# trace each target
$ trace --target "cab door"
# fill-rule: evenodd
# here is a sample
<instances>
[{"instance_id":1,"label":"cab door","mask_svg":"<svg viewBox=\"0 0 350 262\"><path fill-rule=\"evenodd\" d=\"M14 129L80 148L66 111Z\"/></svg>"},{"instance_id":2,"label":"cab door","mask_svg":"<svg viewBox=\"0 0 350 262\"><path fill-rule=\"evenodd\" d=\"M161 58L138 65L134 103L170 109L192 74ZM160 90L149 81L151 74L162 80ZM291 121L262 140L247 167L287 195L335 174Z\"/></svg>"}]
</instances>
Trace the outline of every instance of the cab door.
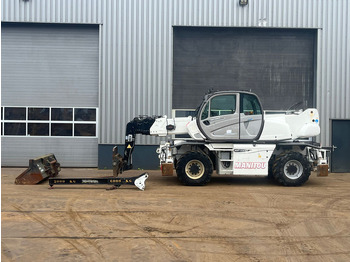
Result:
<instances>
[{"instance_id":1,"label":"cab door","mask_svg":"<svg viewBox=\"0 0 350 262\"><path fill-rule=\"evenodd\" d=\"M212 95L206 103L201 109L199 113L199 121L197 122L201 130L206 137L211 140L239 140L239 120L240 116L239 112L238 93L223 93L225 94Z\"/></svg>"},{"instance_id":2,"label":"cab door","mask_svg":"<svg viewBox=\"0 0 350 262\"><path fill-rule=\"evenodd\" d=\"M238 139L245 140L256 140L260 137L263 127L263 110L259 100L257 96L253 94L249 93L241 93L240 96L240 138Z\"/></svg>"}]
</instances>

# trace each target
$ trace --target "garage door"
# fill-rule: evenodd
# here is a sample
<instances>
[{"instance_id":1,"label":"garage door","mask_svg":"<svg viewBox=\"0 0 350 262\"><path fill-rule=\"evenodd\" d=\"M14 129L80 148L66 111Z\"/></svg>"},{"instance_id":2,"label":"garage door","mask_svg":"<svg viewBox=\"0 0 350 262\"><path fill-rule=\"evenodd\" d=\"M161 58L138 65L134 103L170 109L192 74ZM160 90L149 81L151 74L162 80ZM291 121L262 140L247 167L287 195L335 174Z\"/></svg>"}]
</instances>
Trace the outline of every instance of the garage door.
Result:
<instances>
[{"instance_id":1,"label":"garage door","mask_svg":"<svg viewBox=\"0 0 350 262\"><path fill-rule=\"evenodd\" d=\"M2 166L28 166L28 159L48 153L54 153L63 166L83 166L90 167L97 166L97 131L99 67L99 33L97 25L67 25L6 23L2 27L1 64L2 62L1 117L2 151Z\"/></svg>"},{"instance_id":2,"label":"garage door","mask_svg":"<svg viewBox=\"0 0 350 262\"><path fill-rule=\"evenodd\" d=\"M315 48L316 30L310 30L243 28L220 28L174 27L173 76L173 109L180 109L196 108L203 96L209 89L220 90L243 90L255 92L261 99L264 109L279 110L287 109L296 104L299 109L314 106L314 94Z\"/></svg>"}]
</instances>

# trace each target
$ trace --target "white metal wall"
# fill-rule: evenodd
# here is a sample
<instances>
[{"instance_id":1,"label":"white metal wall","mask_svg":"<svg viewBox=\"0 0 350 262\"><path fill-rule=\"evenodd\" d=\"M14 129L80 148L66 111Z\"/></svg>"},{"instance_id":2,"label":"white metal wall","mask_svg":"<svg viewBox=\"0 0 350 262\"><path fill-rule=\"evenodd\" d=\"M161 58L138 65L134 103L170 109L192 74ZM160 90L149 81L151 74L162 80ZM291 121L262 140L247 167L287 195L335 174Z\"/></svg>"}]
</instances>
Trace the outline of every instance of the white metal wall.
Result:
<instances>
[{"instance_id":1,"label":"white metal wall","mask_svg":"<svg viewBox=\"0 0 350 262\"><path fill-rule=\"evenodd\" d=\"M133 117L139 114L171 114L172 88L172 26L214 26L253 27L318 28L317 65L317 106L320 112L322 130L321 143L330 144L329 118L350 118L350 22L348 16L350 12L350 4L348 0L249 0L248 6L240 7L237 0L85 0L70 1L66 0L34 0L25 1L2 0L2 21L60 23L101 23L101 53L100 128L99 143L123 143L125 124ZM142 143L155 143L150 137L142 139Z\"/></svg>"}]
</instances>

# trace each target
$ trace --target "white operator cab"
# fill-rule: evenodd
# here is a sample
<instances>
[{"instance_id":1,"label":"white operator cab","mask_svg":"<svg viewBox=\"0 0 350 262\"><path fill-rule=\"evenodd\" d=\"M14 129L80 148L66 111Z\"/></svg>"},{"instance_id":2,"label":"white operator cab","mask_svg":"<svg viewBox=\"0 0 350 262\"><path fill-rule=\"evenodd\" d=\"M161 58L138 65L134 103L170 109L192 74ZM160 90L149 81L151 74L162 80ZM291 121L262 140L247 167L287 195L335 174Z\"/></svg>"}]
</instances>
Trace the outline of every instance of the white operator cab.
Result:
<instances>
[{"instance_id":1,"label":"white operator cab","mask_svg":"<svg viewBox=\"0 0 350 262\"><path fill-rule=\"evenodd\" d=\"M164 175L170 175L174 165L178 177L184 185L203 185L209 182L214 169L217 174L268 176L273 177L286 186L300 186L308 180L312 167L321 164L328 164L326 157L326 151L308 142L300 139L309 139L320 134L318 111L314 108L296 112L293 111L269 115L265 114L258 98L255 94L248 92L233 92L224 91L206 95L202 103L197 110L196 117L178 118L169 119L165 116L156 119L150 130L150 135L163 136L178 134L187 134L192 138L188 140L175 139L159 146L157 152L159 156Z\"/></svg>"},{"instance_id":2,"label":"white operator cab","mask_svg":"<svg viewBox=\"0 0 350 262\"><path fill-rule=\"evenodd\" d=\"M209 140L215 141L220 140L229 141L236 140L240 141L245 140L257 140L259 137L263 128L263 110L257 97L251 94L245 93L232 93L228 92L214 95L207 100L200 109L200 118L197 119L197 124L203 135Z\"/></svg>"}]
</instances>

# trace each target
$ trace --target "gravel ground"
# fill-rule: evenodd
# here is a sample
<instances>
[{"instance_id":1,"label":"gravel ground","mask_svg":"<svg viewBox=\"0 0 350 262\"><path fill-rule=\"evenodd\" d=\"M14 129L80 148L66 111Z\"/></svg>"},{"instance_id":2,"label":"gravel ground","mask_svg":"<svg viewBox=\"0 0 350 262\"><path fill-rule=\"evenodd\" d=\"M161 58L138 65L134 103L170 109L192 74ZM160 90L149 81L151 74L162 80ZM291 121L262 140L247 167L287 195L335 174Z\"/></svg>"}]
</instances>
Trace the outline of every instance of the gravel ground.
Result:
<instances>
[{"instance_id":1,"label":"gravel ground","mask_svg":"<svg viewBox=\"0 0 350 262\"><path fill-rule=\"evenodd\" d=\"M38 185L28 186L14 185L14 179L25 169L21 168L2 168L2 195L1 220L2 247L1 257L2 261L252 261L337 261L350 262L350 174L331 174L327 177L317 177L314 173L305 185L298 187L283 187L263 177L244 177L214 176L209 184L203 187L188 187L180 185L176 177L162 177L160 171L147 171L150 175L144 192L133 186L123 186L116 190L109 191L105 190L108 186L100 185L69 186L57 185L54 190L48 190L48 181ZM59 177L88 177L107 176L113 174L108 170L63 168ZM146 171L126 171L122 176L136 176Z\"/></svg>"}]
</instances>

